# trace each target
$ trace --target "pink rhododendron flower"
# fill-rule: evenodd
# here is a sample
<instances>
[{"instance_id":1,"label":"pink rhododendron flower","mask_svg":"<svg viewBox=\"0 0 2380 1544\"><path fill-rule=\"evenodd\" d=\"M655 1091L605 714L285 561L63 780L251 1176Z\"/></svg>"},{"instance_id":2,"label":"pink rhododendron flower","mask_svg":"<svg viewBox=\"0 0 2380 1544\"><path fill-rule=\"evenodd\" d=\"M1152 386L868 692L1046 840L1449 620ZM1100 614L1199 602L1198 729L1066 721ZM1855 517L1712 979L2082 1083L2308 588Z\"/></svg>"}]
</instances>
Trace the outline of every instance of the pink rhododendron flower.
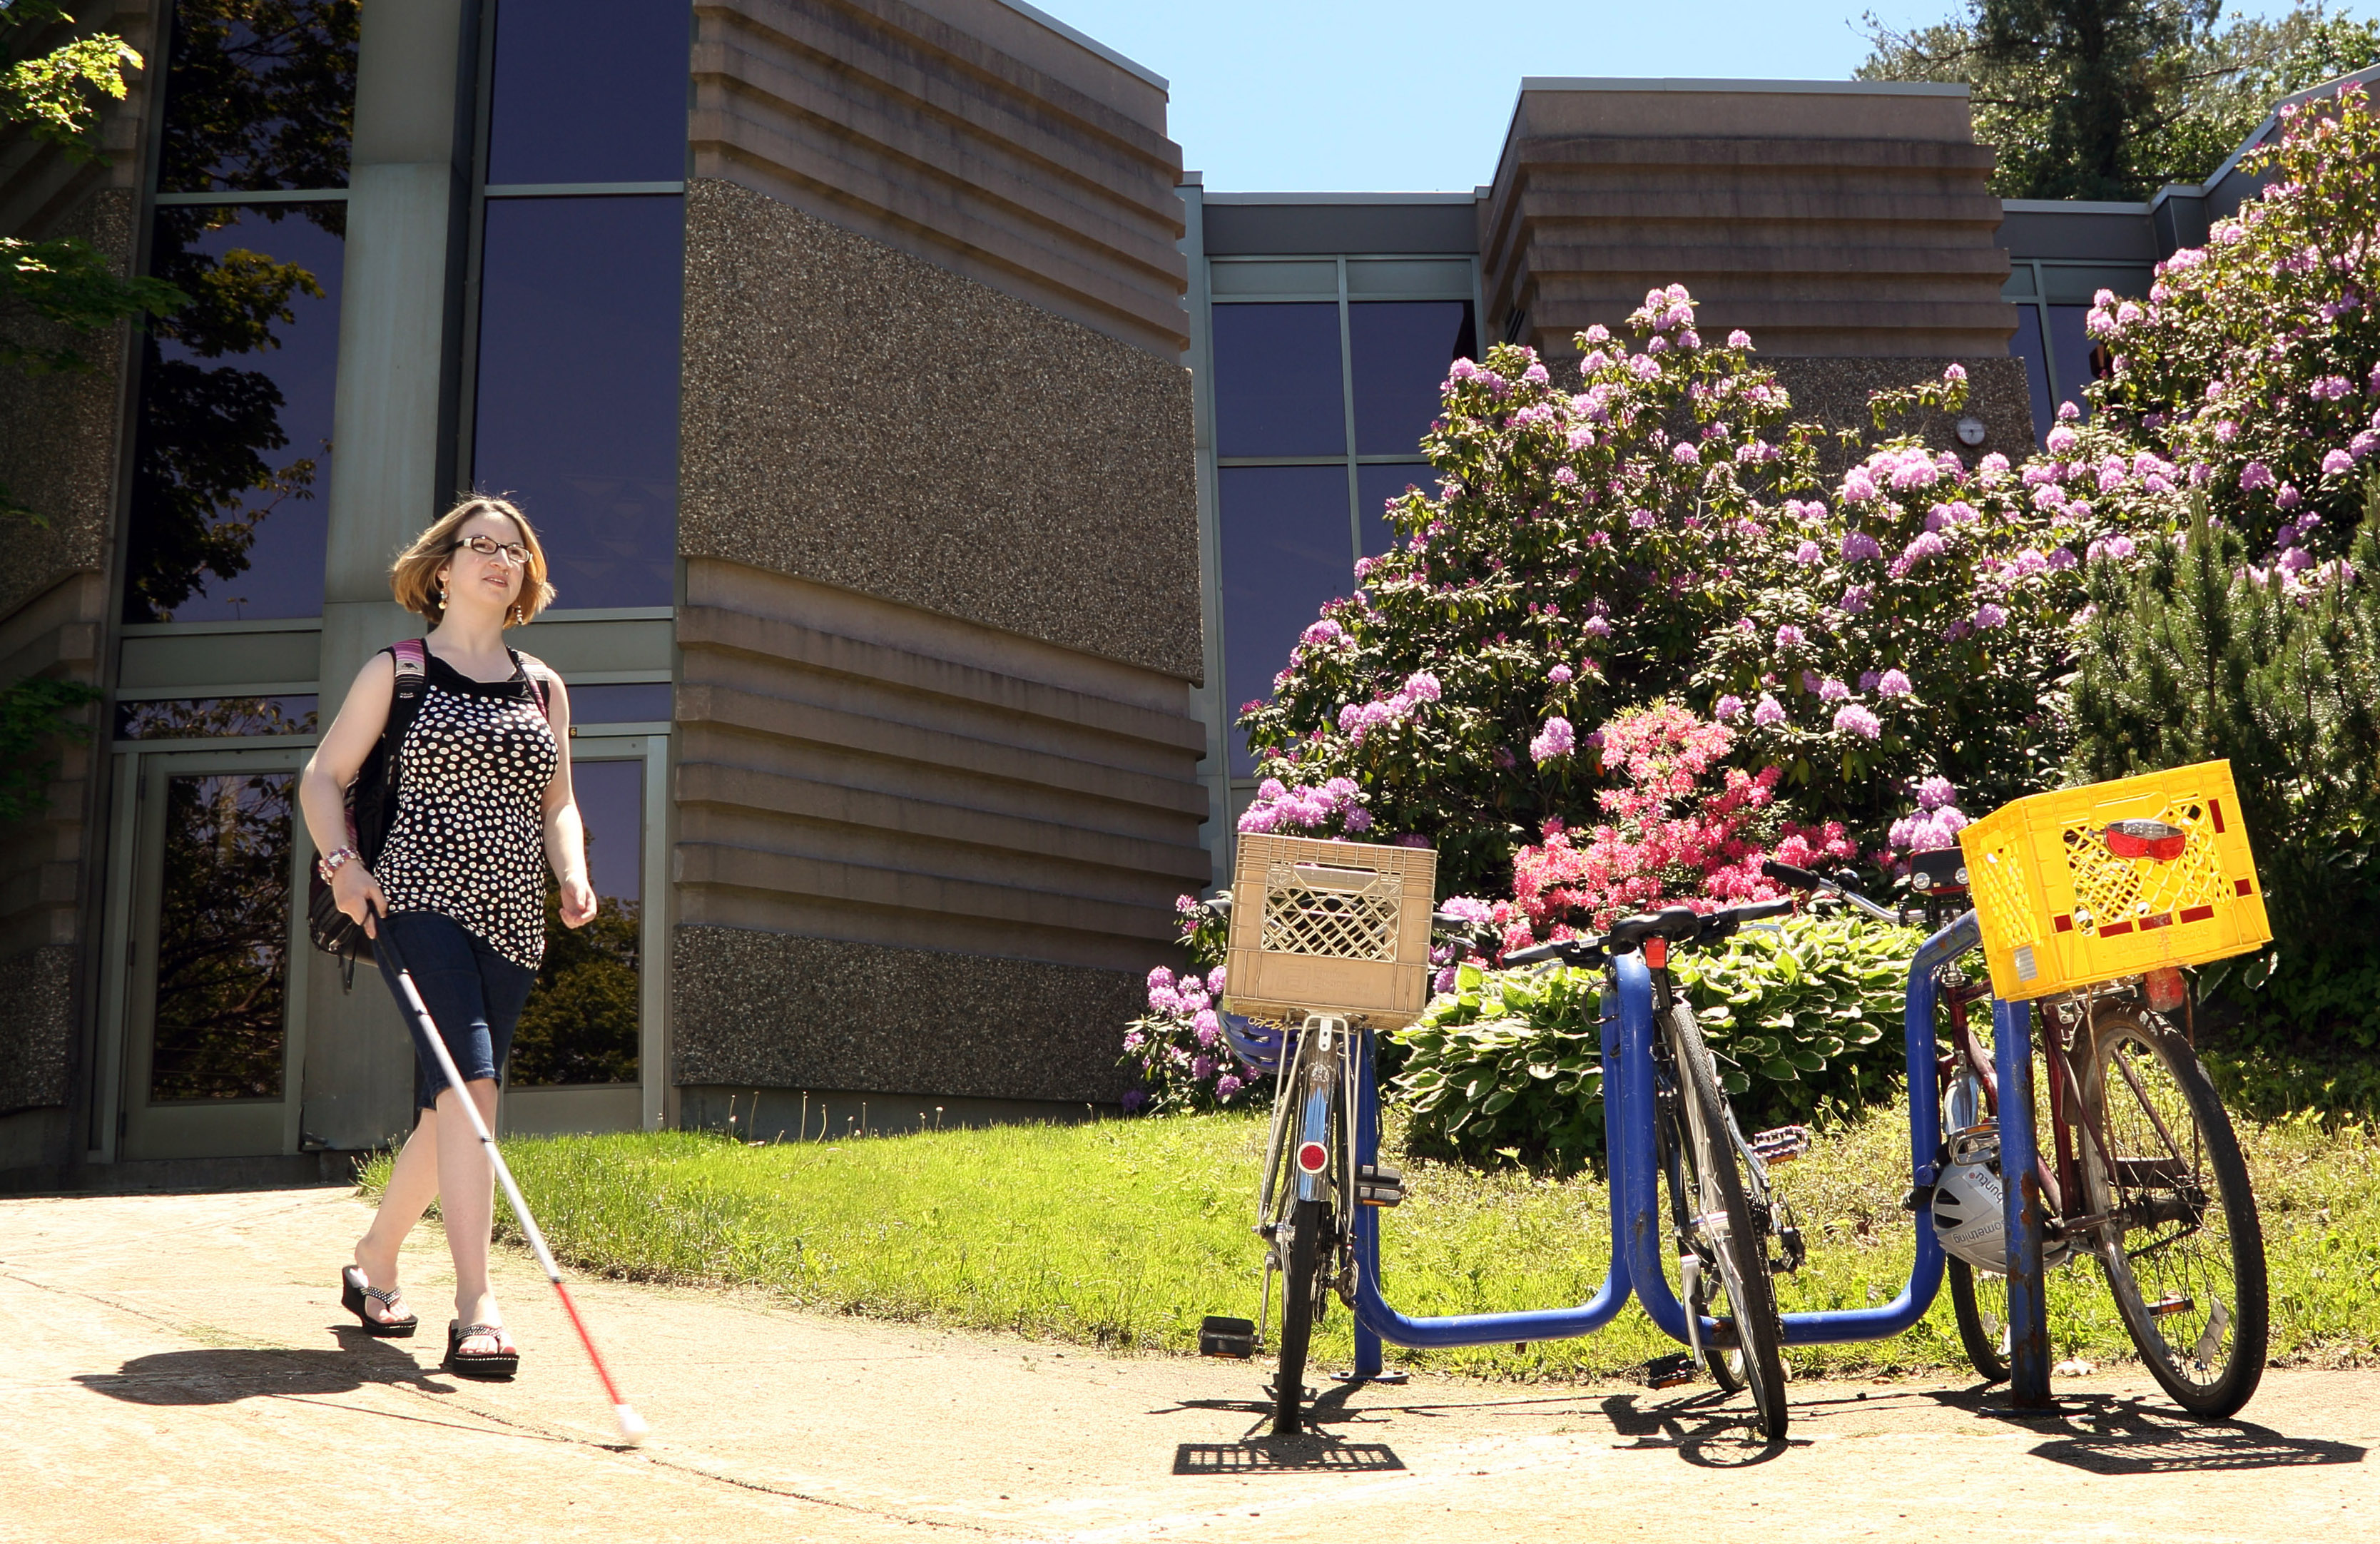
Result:
<instances>
[{"instance_id":1,"label":"pink rhododendron flower","mask_svg":"<svg viewBox=\"0 0 2380 1544\"><path fill-rule=\"evenodd\" d=\"M1863 705L1853 702L1840 708L1834 716L1833 724L1836 731L1854 734L1871 740L1879 738L1882 725L1874 713Z\"/></svg>"},{"instance_id":2,"label":"pink rhododendron flower","mask_svg":"<svg viewBox=\"0 0 2380 1544\"><path fill-rule=\"evenodd\" d=\"M1784 710L1772 694L1764 692L1754 711L1752 716L1755 724L1764 727L1772 727L1784 722L1787 716Z\"/></svg>"},{"instance_id":3,"label":"pink rhododendron flower","mask_svg":"<svg viewBox=\"0 0 2380 1544\"><path fill-rule=\"evenodd\" d=\"M1882 697L1890 698L1911 696L1913 689L1909 676L1899 668L1885 670L1879 676L1874 689Z\"/></svg>"},{"instance_id":4,"label":"pink rhododendron flower","mask_svg":"<svg viewBox=\"0 0 2380 1544\"><path fill-rule=\"evenodd\" d=\"M1540 765L1571 755L1575 747L1575 733L1569 720L1557 715L1547 718L1539 734L1531 739L1530 749L1533 759Z\"/></svg>"}]
</instances>

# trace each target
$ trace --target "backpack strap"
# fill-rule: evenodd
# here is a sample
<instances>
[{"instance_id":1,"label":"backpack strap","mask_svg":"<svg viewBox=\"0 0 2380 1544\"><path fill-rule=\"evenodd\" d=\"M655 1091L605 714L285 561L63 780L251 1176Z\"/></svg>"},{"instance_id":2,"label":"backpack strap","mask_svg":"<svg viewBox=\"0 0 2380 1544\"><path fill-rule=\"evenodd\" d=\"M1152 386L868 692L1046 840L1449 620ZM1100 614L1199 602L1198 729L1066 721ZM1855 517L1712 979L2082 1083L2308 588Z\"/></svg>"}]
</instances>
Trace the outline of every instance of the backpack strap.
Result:
<instances>
[{"instance_id":1,"label":"backpack strap","mask_svg":"<svg viewBox=\"0 0 2380 1544\"><path fill-rule=\"evenodd\" d=\"M552 687L558 680L556 674L538 657L516 650L507 650L528 679L541 713L551 723L552 714L551 698Z\"/></svg>"}]
</instances>

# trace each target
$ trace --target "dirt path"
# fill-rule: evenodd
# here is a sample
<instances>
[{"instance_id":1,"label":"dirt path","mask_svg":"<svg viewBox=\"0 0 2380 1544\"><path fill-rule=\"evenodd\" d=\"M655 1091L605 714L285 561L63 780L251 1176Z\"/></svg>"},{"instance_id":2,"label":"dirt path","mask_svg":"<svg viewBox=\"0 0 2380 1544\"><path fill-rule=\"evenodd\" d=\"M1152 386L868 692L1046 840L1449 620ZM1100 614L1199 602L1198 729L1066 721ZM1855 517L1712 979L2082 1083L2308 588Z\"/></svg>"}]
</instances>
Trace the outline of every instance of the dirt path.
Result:
<instances>
[{"instance_id":1,"label":"dirt path","mask_svg":"<svg viewBox=\"0 0 2380 1544\"><path fill-rule=\"evenodd\" d=\"M2068 1381L2058 1416L2016 1421L1950 1382L1795 1386L1793 1440L1775 1453L1747 1441L1743 1403L1611 1385L1500 1387L1441 1379L1332 1392L1321 1438L1264 1442L1257 1369L1177 1358L1113 1359L1017 1341L795 1314L730 1295L591 1283L576 1290L655 1438L635 1453L610 1448L609 1413L546 1287L523 1256L506 1255L499 1279L526 1359L516 1383L477 1386L438 1372L449 1279L434 1229L409 1248L405 1271L426 1328L416 1341L373 1342L340 1322L334 1282L366 1213L345 1191L0 1200L0 1320L10 1331L0 1395L13 1419L0 1474L0 1539L518 1539L1279 1538L1439 1541L1707 1538L2036 1539L2346 1540L2380 1537L2380 1373L2270 1373L2244 1424L2207 1429L2183 1422L2141 1376Z\"/></svg>"}]
</instances>

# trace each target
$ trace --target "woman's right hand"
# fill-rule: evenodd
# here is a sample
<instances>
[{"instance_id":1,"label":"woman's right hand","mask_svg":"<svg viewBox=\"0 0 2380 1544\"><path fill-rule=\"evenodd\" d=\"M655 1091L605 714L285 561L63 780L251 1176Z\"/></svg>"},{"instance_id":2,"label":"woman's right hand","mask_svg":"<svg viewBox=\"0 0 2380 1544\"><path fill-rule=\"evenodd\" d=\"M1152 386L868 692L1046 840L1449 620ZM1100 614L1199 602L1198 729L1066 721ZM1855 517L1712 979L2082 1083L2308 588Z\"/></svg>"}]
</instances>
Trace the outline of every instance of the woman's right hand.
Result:
<instances>
[{"instance_id":1,"label":"woman's right hand","mask_svg":"<svg viewBox=\"0 0 2380 1544\"><path fill-rule=\"evenodd\" d=\"M376 880L358 858L351 858L334 872L332 882L334 897L339 910L351 920L362 926L368 937L377 939L376 928L371 912L385 914L388 909L387 898Z\"/></svg>"}]
</instances>

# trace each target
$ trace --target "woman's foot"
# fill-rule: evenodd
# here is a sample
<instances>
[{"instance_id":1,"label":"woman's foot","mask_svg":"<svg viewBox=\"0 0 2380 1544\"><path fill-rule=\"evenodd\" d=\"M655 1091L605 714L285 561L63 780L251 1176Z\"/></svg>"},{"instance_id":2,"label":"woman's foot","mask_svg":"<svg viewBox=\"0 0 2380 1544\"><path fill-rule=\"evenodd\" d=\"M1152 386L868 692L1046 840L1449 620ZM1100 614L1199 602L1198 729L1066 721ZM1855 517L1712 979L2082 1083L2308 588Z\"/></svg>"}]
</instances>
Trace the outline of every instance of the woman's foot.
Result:
<instances>
[{"instance_id":1,"label":"woman's foot","mask_svg":"<svg viewBox=\"0 0 2380 1544\"><path fill-rule=\"evenodd\" d=\"M354 1252L354 1267L362 1275L364 1287L368 1288L360 1313L369 1322L385 1326L419 1322L402 1304L402 1289L396 1285L398 1260L395 1249L376 1249L369 1234L358 1242Z\"/></svg>"},{"instance_id":2,"label":"woman's foot","mask_svg":"<svg viewBox=\"0 0 2380 1544\"><path fill-rule=\"evenodd\" d=\"M504 1325L480 1322L467 1323L450 1320L448 1351L444 1366L458 1376L483 1379L509 1379L517 1372L518 1352Z\"/></svg>"}]
</instances>

